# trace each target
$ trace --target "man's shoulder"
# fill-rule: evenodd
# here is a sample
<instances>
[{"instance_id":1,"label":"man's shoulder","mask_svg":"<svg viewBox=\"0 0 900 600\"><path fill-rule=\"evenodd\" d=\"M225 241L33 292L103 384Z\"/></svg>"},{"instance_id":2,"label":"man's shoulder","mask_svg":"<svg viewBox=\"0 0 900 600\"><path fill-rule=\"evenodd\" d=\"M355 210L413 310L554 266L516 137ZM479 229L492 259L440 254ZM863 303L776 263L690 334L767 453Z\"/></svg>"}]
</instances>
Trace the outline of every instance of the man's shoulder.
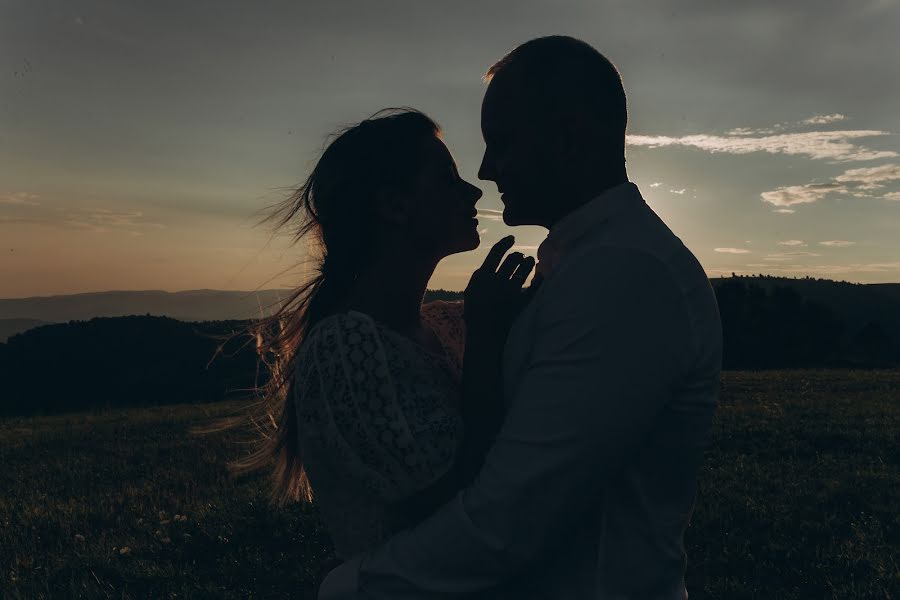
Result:
<instances>
[{"instance_id":1,"label":"man's shoulder","mask_svg":"<svg viewBox=\"0 0 900 600\"><path fill-rule=\"evenodd\" d=\"M647 287L654 287L671 283L671 266L662 256L642 247L610 243L604 240L596 240L582 245L572 253L547 282L548 290L554 288L565 290L574 287L585 293L595 292L599 293L608 292L612 286Z\"/></svg>"}]
</instances>

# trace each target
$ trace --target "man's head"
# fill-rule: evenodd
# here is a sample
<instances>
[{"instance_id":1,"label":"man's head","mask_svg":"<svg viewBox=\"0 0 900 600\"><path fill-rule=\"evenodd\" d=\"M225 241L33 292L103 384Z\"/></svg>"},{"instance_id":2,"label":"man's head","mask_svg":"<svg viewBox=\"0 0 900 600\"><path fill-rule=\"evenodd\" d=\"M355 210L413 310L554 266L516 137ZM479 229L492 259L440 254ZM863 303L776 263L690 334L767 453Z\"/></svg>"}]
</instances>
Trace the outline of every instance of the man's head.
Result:
<instances>
[{"instance_id":1,"label":"man's head","mask_svg":"<svg viewBox=\"0 0 900 600\"><path fill-rule=\"evenodd\" d=\"M509 225L537 224L549 227L570 209L559 200L582 190L586 178L603 177L602 170L624 172L625 129L627 120L626 101L620 75L611 62L585 42L564 35L533 39L517 47L490 68L485 77L489 84L482 104L481 123L486 149L479 172L479 178L496 182L504 204L504 221Z\"/></svg>"}]
</instances>

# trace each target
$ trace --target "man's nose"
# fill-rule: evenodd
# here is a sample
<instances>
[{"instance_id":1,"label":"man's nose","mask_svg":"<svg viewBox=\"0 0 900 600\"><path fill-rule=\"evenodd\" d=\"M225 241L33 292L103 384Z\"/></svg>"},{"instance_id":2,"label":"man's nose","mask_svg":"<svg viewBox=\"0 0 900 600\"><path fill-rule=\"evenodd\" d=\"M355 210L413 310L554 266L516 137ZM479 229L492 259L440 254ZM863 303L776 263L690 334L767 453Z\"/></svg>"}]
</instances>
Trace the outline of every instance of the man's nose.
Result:
<instances>
[{"instance_id":1,"label":"man's nose","mask_svg":"<svg viewBox=\"0 0 900 600\"><path fill-rule=\"evenodd\" d=\"M484 155L478 171L478 178L482 180L495 181L494 172L492 164L492 159L489 153L486 151Z\"/></svg>"}]
</instances>

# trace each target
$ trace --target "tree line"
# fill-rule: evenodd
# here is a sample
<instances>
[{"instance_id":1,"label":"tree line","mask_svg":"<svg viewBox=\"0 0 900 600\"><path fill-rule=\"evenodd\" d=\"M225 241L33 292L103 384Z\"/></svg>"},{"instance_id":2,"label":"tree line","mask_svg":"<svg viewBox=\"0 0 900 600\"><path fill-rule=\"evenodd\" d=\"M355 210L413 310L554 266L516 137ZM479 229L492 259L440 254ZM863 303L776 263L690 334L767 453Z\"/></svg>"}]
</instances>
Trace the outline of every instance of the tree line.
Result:
<instances>
[{"instance_id":1,"label":"tree line","mask_svg":"<svg viewBox=\"0 0 900 600\"><path fill-rule=\"evenodd\" d=\"M725 369L755 369L833 367L886 367L900 364L900 348L884 323L876 319L853 322L837 313L825 303L805 298L793 286L777 284L765 287L738 277L718 281L715 288L722 323L724 344L723 365Z\"/></svg>"},{"instance_id":2,"label":"tree line","mask_svg":"<svg viewBox=\"0 0 900 600\"><path fill-rule=\"evenodd\" d=\"M182 403L200 403L252 396L255 387L263 384L266 374L259 362L253 337L246 333L249 321L184 322L169 318L146 315L95 319L41 326L16 335L0 346L0 415L47 414L90 409ZM879 320L853 322L835 313L827 304L806 298L790 286L777 284L765 287L750 279L737 277L713 281L723 325L724 347L723 366L727 369L755 369L833 367L888 367L900 365L900 340ZM425 299L458 300L460 293L435 289Z\"/></svg>"}]
</instances>

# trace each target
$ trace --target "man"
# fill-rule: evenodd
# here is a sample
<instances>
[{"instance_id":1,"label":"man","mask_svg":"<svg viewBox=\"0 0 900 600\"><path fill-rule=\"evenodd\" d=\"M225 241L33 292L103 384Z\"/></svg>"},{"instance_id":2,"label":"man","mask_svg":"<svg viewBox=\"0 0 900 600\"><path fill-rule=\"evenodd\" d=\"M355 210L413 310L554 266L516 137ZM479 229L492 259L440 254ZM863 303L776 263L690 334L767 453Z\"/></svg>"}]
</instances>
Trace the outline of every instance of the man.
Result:
<instances>
[{"instance_id":1,"label":"man","mask_svg":"<svg viewBox=\"0 0 900 600\"><path fill-rule=\"evenodd\" d=\"M496 182L504 205L504 221L510 225L538 224L550 230L538 251L538 271L545 280L512 327L503 358L506 419L475 481L417 527L394 536L386 544L335 569L321 586L320 599L367 598L559 598L617 600L686 598L683 536L694 506L696 480L717 399L721 358L721 330L714 293L698 261L646 204L625 171L626 98L617 69L591 46L570 37L552 36L524 43L489 69L481 122L486 149L478 177Z\"/></svg>"}]
</instances>

